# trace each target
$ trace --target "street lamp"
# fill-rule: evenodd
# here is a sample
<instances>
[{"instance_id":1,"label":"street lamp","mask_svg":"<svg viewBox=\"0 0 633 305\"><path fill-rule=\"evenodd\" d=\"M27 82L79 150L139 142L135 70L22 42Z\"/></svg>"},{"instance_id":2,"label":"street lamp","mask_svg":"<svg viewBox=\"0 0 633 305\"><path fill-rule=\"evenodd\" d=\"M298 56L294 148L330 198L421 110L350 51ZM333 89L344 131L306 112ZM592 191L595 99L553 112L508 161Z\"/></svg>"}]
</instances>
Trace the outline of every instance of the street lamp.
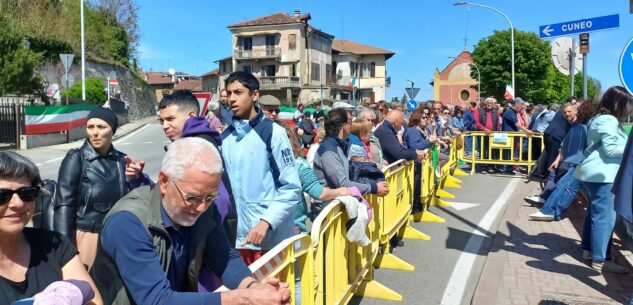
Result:
<instances>
[{"instance_id":1,"label":"street lamp","mask_svg":"<svg viewBox=\"0 0 633 305\"><path fill-rule=\"evenodd\" d=\"M511 32L511 61L512 69L511 73L512 77L512 87L515 93L515 97L517 94L517 90L515 84L515 62L514 57L515 59L514 42L514 30L513 25L509 18L504 13L497 9L493 7L481 4L469 2L456 2L452 4L455 6L468 5L477 6L490 9L502 15L508 22L510 26Z\"/></svg>"},{"instance_id":2,"label":"street lamp","mask_svg":"<svg viewBox=\"0 0 633 305\"><path fill-rule=\"evenodd\" d=\"M84 19L84 0L80 0L80 8L81 30L81 73L82 95L82 100L85 101L86 99L86 94L85 71L85 42Z\"/></svg>"},{"instance_id":3,"label":"street lamp","mask_svg":"<svg viewBox=\"0 0 633 305\"><path fill-rule=\"evenodd\" d=\"M476 64L473 62L469 60L458 57L457 57L452 56L448 58L455 59L456 59L464 61L470 64L475 67L476 70L478 75L478 102L481 101L480 98L480 89L481 77L480 72Z\"/></svg>"}]
</instances>

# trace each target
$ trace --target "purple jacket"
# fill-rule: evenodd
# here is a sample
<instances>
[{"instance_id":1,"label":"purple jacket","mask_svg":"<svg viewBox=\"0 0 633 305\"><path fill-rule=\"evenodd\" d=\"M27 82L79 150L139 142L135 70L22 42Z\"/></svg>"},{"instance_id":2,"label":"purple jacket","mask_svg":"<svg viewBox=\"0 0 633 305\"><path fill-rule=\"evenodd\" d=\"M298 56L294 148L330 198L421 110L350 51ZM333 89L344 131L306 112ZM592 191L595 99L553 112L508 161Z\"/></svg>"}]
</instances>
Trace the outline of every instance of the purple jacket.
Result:
<instances>
[{"instance_id":1,"label":"purple jacket","mask_svg":"<svg viewBox=\"0 0 633 305\"><path fill-rule=\"evenodd\" d=\"M183 129L182 137L198 137L206 140L212 143L218 150L222 143L222 138L219 132L211 127L209 122L204 116L195 116L188 119L185 123ZM228 192L223 182L221 181L218 196L214 203L217 207L221 217L221 221L224 222L224 219L231 208L231 204Z\"/></svg>"}]
</instances>

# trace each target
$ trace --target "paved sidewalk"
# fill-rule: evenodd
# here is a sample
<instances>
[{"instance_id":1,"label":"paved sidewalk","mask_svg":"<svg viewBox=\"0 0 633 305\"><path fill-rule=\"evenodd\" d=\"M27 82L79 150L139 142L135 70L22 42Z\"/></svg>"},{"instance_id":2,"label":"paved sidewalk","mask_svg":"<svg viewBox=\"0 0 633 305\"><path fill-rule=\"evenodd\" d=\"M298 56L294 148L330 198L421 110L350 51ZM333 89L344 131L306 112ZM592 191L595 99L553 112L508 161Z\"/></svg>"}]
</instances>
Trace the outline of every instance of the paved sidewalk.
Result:
<instances>
[{"instance_id":1,"label":"paved sidewalk","mask_svg":"<svg viewBox=\"0 0 633 305\"><path fill-rule=\"evenodd\" d=\"M580 202L575 202L566 213L567 218L557 222L536 222L527 220L528 215L535 212L537 208L525 205L521 199L525 194L515 194L500 224L472 301L472 305L536 304L540 305L589 304L627 304L633 291L633 274L617 275L610 273L601 274L590 268L590 263L581 258L580 245L580 234L584 217L584 208ZM633 270L627 258L631 258L631 253L625 249L621 242L614 238L613 254L616 262ZM538 193L539 189L537 184L533 182L532 193Z\"/></svg>"}]
</instances>

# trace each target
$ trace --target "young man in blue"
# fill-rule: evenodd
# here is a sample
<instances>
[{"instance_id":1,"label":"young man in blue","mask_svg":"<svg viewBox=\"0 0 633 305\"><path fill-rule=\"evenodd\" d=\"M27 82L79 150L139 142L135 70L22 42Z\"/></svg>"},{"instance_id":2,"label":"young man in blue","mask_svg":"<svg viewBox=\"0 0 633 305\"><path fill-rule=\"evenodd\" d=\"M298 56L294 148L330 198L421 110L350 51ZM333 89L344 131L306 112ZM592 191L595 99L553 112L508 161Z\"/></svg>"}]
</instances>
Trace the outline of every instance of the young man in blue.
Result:
<instances>
[{"instance_id":1,"label":"young man in blue","mask_svg":"<svg viewBox=\"0 0 633 305\"><path fill-rule=\"evenodd\" d=\"M228 100L233 116L233 122L223 134L222 154L232 187L238 217L236 247L248 265L280 242L294 234L293 211L300 201L302 194L301 186L297 171L294 167L294 156L285 129L266 118L256 104L259 97L259 82L252 74L239 71L229 75L225 82Z\"/></svg>"}]
</instances>

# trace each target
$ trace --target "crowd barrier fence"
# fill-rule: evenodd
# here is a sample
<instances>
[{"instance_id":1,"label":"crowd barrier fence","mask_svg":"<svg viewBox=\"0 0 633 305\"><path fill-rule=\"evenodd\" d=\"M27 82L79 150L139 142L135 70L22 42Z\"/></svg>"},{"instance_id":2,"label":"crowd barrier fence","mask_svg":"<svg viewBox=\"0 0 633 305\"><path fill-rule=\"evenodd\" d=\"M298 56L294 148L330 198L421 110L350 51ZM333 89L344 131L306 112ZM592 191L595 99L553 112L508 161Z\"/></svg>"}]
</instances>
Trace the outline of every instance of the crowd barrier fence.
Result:
<instances>
[{"instance_id":1,"label":"crowd barrier fence","mask_svg":"<svg viewBox=\"0 0 633 305\"><path fill-rule=\"evenodd\" d=\"M528 175L536 164L538 158L533 152L542 152L544 145L543 135L539 133L535 133L529 137L525 132L515 132L497 131L493 132L469 131L464 134L465 141L471 141L473 150L468 157L464 156L462 160L471 164L471 174L474 174L478 165L495 165L518 166L526 166Z\"/></svg>"},{"instance_id":2,"label":"crowd barrier fence","mask_svg":"<svg viewBox=\"0 0 633 305\"><path fill-rule=\"evenodd\" d=\"M461 180L454 176L468 175L457 167L463 154L463 149L452 148L447 162L440 167L429 154L421 167L421 181L414 181L414 162L401 160L390 165L382 170L390 187L390 193L384 197L369 195L365 198L372 207L373 215L366 231L370 243L364 247L347 241L346 237L349 218L342 202L334 200L323 209L313 222L310 235L302 234L286 239L248 267L258 279L269 277L277 277L289 283L293 299L291 303L305 305L332 305L347 304L354 295L393 301L403 301L402 295L375 280L374 275L374 268L384 268L408 271L414 271L414 266L391 253L390 241L395 237L428 241L431 237L413 228L409 223L417 221L443 223L444 219L428 211L428 207L434 205L450 205L441 198L456 198L443 188L460 187ZM414 201L414 183L420 183L423 209L418 213L411 215Z\"/></svg>"}]
</instances>

